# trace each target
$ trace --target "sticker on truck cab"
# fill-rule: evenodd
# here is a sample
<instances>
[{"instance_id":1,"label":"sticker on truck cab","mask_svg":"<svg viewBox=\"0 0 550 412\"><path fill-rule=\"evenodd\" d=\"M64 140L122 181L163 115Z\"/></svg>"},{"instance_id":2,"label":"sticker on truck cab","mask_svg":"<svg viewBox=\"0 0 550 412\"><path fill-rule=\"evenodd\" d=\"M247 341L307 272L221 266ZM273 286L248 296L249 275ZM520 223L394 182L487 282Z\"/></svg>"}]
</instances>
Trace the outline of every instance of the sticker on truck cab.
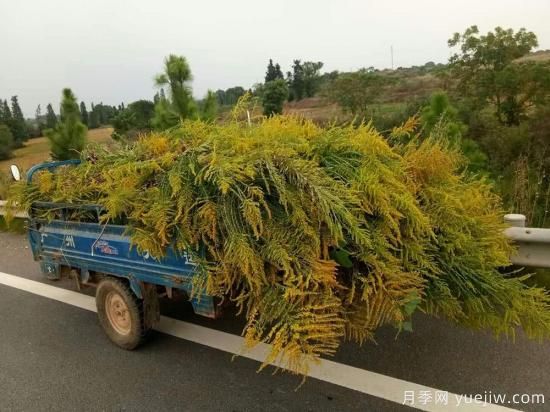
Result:
<instances>
[{"instance_id":1,"label":"sticker on truck cab","mask_svg":"<svg viewBox=\"0 0 550 412\"><path fill-rule=\"evenodd\" d=\"M115 247L111 245L107 241L101 240L102 241L98 241L95 245L95 250L103 254L110 255L119 255L118 249Z\"/></svg>"}]
</instances>

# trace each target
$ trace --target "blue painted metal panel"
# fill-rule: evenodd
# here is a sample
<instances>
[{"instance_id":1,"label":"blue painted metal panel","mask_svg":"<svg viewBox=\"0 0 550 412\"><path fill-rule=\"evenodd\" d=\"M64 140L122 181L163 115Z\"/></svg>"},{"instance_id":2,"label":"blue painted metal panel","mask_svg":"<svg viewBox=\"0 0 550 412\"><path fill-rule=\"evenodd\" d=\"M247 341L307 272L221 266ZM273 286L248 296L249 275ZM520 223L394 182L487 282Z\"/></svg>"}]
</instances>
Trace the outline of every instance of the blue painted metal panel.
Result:
<instances>
[{"instance_id":1,"label":"blue painted metal panel","mask_svg":"<svg viewBox=\"0 0 550 412\"><path fill-rule=\"evenodd\" d=\"M52 275L59 272L59 265L81 269L81 276L85 279L90 271L104 273L128 279L135 294L141 298L140 282L181 289L191 294L193 277L195 273L195 264L187 253L179 254L172 249L168 249L165 258L155 259L146 252L142 255L132 246L125 226L111 225L102 225L95 223L71 222L60 220L47 221L31 219L29 238L35 259L40 260L44 273ZM199 292L191 301L195 312L208 317L215 317L215 308L212 296Z\"/></svg>"},{"instance_id":2,"label":"blue painted metal panel","mask_svg":"<svg viewBox=\"0 0 550 412\"><path fill-rule=\"evenodd\" d=\"M32 166L27 173L27 182L29 183L32 181L33 175L37 172L41 170L48 169L54 169L61 166L72 165L76 165L81 163L81 159L69 159L69 160L49 162L46 162Z\"/></svg>"}]
</instances>

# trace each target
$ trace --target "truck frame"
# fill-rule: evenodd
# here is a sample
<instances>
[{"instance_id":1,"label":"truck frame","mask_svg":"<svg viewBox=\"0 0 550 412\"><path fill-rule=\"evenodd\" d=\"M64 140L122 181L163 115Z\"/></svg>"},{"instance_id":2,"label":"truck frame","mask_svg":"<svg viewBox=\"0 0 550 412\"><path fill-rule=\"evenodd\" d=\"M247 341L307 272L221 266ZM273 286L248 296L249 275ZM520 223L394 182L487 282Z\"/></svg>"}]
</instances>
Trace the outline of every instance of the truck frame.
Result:
<instances>
[{"instance_id":1,"label":"truck frame","mask_svg":"<svg viewBox=\"0 0 550 412\"><path fill-rule=\"evenodd\" d=\"M100 224L100 216L103 210L101 205L60 203L37 201L32 204L29 211L28 237L34 259L40 263L41 270L48 279L55 280L67 275L74 278L78 287L89 286L96 288L96 304L100 324L111 341L122 348L131 350L143 343L160 317L159 296L172 297L179 292L190 298L194 313L215 319L220 313L213 297L201 292L193 291L193 279L198 273L197 266L187 253L179 253L173 248L167 249L164 257L158 260L147 253L141 253L132 245L129 226L116 224ZM31 183L34 175L41 170L54 170L60 167L80 164L79 160L56 161L34 165L27 173L27 183ZM76 212L86 216L86 221L72 220Z\"/></svg>"}]
</instances>

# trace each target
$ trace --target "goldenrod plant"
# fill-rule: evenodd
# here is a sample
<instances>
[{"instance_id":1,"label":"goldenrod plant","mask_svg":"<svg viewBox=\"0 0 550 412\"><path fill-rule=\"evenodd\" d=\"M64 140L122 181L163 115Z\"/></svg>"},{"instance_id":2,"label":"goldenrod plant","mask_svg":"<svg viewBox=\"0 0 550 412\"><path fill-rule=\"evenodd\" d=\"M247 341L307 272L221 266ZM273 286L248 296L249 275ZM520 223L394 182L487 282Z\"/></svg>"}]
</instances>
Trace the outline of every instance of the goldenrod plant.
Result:
<instances>
[{"instance_id":1,"label":"goldenrod plant","mask_svg":"<svg viewBox=\"0 0 550 412\"><path fill-rule=\"evenodd\" d=\"M170 246L180 252L188 251L199 264L195 285L213 295L233 301L247 318L244 334L248 346L263 342L273 346L264 366L274 361L297 373L307 373L309 361L335 353L344 338L361 342L374 338L377 327L388 324L400 329L411 330L411 315L417 310L444 317L460 324L512 337L519 326L532 338L550 337L550 298L544 290L526 286L521 279L501 273L513 249L504 236L500 201L488 183L464 172L463 157L437 139L418 137L415 119L394 130L395 136L385 139L370 125L321 128L309 121L293 117L275 116L250 123L234 112L234 120L224 125L188 120L169 131L144 136L133 145L107 148L89 147L82 155L83 163L59 173L41 172L31 185L16 184L9 199L28 209L34 200L101 204L106 210L101 223L127 222L133 244L140 251L161 258ZM404 144L398 135L412 136Z\"/></svg>"}]
</instances>

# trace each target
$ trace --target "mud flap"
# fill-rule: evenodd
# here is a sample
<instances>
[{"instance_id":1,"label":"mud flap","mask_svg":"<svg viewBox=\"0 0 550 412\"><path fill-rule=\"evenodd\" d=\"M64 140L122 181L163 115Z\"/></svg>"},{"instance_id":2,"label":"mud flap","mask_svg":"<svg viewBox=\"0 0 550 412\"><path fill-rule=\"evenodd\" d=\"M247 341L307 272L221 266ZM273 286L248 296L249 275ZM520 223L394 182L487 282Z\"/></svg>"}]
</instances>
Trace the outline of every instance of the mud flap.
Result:
<instances>
[{"instance_id":1,"label":"mud flap","mask_svg":"<svg viewBox=\"0 0 550 412\"><path fill-rule=\"evenodd\" d=\"M144 323L146 329L150 329L154 327L160 320L160 309L158 295L155 285L149 284L143 284L142 290L143 296Z\"/></svg>"}]
</instances>

